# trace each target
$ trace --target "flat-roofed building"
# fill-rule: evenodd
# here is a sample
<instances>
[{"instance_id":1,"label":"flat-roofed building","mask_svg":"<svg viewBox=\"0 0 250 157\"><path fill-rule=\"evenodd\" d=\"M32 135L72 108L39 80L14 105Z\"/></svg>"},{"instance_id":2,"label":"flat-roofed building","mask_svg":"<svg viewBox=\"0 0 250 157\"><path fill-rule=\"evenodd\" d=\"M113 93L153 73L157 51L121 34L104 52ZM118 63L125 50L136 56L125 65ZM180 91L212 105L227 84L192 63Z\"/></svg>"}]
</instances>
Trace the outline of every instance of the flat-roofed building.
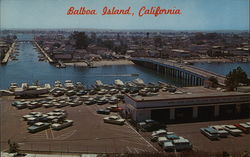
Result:
<instances>
[{"instance_id":1,"label":"flat-roofed building","mask_svg":"<svg viewBox=\"0 0 250 157\"><path fill-rule=\"evenodd\" d=\"M178 121L201 120L210 120L219 118L224 119L240 117L250 117L250 93L236 92L223 92L219 90L205 88L203 87L185 87L183 88L179 88L175 93L163 92L160 91L158 95L149 97L136 96L134 97L129 94L125 95L125 111L127 115L131 116L132 119L136 121L142 121L146 119L152 119L165 122Z\"/></svg>"}]
</instances>

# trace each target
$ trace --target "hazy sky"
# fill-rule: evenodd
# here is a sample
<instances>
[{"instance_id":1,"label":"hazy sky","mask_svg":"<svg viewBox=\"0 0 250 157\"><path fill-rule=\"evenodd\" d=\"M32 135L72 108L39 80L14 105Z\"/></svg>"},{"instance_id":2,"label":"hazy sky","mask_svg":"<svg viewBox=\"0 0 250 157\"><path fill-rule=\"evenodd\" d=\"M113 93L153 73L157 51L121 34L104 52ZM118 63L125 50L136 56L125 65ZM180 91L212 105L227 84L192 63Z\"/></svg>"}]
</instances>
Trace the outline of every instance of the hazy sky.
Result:
<instances>
[{"instance_id":1,"label":"hazy sky","mask_svg":"<svg viewBox=\"0 0 250 157\"><path fill-rule=\"evenodd\" d=\"M249 0L0 0L0 4L1 28L82 28L114 29L155 29L178 30L249 30ZM146 6L150 8L152 6L159 6L162 8L171 8L176 7L176 9L181 9L182 13L181 15L160 15L156 17L149 15L141 17L137 16L138 11L142 6ZM112 7L115 6L121 9L125 9L131 6L131 9L136 15L134 16L117 15L113 16L104 16L100 15L104 6ZM82 6L91 9L96 9L99 14L94 16L88 15L74 15L72 16L66 15L67 11L71 5L78 9Z\"/></svg>"}]
</instances>

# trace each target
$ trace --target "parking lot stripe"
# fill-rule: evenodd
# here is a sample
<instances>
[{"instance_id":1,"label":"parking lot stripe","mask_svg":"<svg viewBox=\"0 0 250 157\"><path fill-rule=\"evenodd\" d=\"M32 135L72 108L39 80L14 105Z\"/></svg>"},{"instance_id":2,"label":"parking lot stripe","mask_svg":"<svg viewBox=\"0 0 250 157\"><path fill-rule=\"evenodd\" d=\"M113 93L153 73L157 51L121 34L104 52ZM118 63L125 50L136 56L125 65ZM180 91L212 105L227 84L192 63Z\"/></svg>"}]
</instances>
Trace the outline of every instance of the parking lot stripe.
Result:
<instances>
[{"instance_id":1,"label":"parking lot stripe","mask_svg":"<svg viewBox=\"0 0 250 157\"><path fill-rule=\"evenodd\" d=\"M55 139L54 134L52 130L53 129L50 129L52 137L52 139Z\"/></svg>"},{"instance_id":2,"label":"parking lot stripe","mask_svg":"<svg viewBox=\"0 0 250 157\"><path fill-rule=\"evenodd\" d=\"M143 144L140 142L135 141L131 141L131 138L130 140L122 139L118 141L121 141L133 144L140 145L146 147L144 146L148 146L148 143L147 145Z\"/></svg>"},{"instance_id":3,"label":"parking lot stripe","mask_svg":"<svg viewBox=\"0 0 250 157\"><path fill-rule=\"evenodd\" d=\"M133 153L129 147L127 145L127 148L129 152L129 153Z\"/></svg>"},{"instance_id":4,"label":"parking lot stripe","mask_svg":"<svg viewBox=\"0 0 250 157\"><path fill-rule=\"evenodd\" d=\"M49 139L47 130L45 130L46 138Z\"/></svg>"},{"instance_id":5,"label":"parking lot stripe","mask_svg":"<svg viewBox=\"0 0 250 157\"><path fill-rule=\"evenodd\" d=\"M150 146L157 152L159 151L150 143L142 136L128 123L126 122L127 125L133 130L134 130L134 132L140 136L145 142L149 144L149 146Z\"/></svg>"}]
</instances>

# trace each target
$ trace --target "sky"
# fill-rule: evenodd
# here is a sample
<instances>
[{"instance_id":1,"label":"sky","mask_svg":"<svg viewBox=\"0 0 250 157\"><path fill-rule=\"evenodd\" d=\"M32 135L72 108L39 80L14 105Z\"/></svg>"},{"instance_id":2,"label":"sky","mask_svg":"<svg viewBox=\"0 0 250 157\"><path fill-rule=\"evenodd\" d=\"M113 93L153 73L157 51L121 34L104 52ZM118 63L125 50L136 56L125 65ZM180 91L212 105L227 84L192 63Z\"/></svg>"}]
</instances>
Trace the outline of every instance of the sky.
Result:
<instances>
[{"instance_id":1,"label":"sky","mask_svg":"<svg viewBox=\"0 0 250 157\"><path fill-rule=\"evenodd\" d=\"M51 29L72 28L95 29L140 29L144 30L148 29L165 30L249 30L249 0L0 0L0 25L1 29L34 29L38 28L43 29L53 28ZM146 15L142 17L137 16L138 11L143 6L149 8L153 6L159 6L163 9L173 9L174 7L181 10L182 15L160 15L156 17L152 15ZM126 9L131 5L131 11L135 13L135 16L127 15L108 15L102 16L101 13L104 6L110 7L110 8L114 7L121 9ZM66 15L68 10L72 6L78 9L84 7L97 10L98 15Z\"/></svg>"}]
</instances>

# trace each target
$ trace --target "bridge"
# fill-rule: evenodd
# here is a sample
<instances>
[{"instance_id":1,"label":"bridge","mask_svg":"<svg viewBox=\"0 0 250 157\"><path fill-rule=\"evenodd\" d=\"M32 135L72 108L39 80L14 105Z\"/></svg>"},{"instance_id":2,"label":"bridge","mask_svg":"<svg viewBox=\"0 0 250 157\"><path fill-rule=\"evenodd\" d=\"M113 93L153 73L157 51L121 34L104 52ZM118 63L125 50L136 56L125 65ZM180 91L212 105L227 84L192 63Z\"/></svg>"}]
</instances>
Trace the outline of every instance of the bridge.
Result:
<instances>
[{"instance_id":1,"label":"bridge","mask_svg":"<svg viewBox=\"0 0 250 157\"><path fill-rule=\"evenodd\" d=\"M219 84L224 85L225 77L225 76L217 74L213 72L208 71L203 69L196 68L196 67L178 63L167 61L163 59L149 58L131 58L131 61L139 65L155 70L158 72L165 74L167 74L175 78L185 79L188 84L196 86L200 86L204 84L204 80L207 80L208 78L213 76L213 77L217 78Z\"/></svg>"},{"instance_id":2,"label":"bridge","mask_svg":"<svg viewBox=\"0 0 250 157\"><path fill-rule=\"evenodd\" d=\"M16 42L33 42L33 40L18 40L20 39L16 40Z\"/></svg>"}]
</instances>

